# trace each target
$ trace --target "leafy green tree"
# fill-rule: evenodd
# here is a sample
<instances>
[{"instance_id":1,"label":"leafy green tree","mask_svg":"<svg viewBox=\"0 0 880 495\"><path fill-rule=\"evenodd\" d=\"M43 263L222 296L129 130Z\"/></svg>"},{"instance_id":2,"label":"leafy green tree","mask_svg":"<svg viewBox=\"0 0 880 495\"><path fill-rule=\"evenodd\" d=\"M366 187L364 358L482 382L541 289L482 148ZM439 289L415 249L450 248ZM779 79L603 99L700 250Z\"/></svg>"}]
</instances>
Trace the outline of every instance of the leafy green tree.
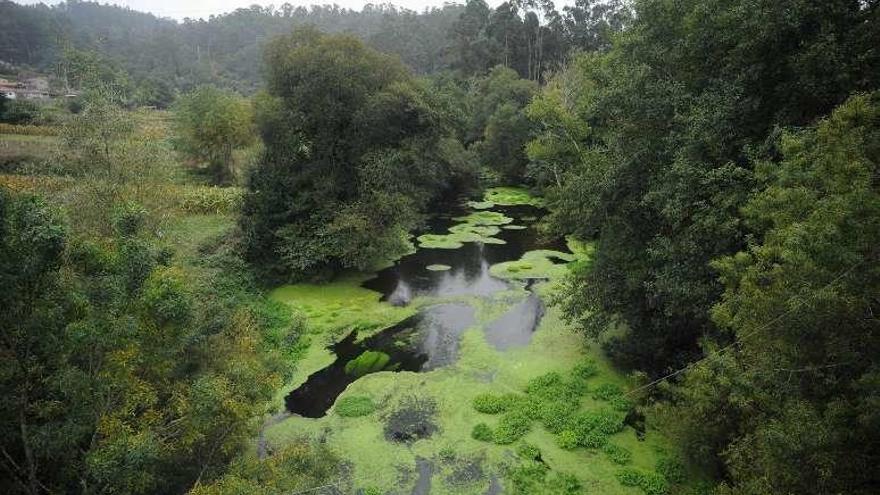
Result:
<instances>
[{"instance_id":1,"label":"leafy green tree","mask_svg":"<svg viewBox=\"0 0 880 495\"><path fill-rule=\"evenodd\" d=\"M409 230L417 224L419 212L452 184L457 174L455 148L447 146L454 115L443 105L445 99L433 97L397 60L369 49L352 37L323 35L311 29L302 29L272 42L267 48L268 94L260 98L258 118L266 152L261 164L251 173L241 221L250 259L282 276L313 274L345 267L364 268L407 249Z\"/></svg>"},{"instance_id":2,"label":"leafy green tree","mask_svg":"<svg viewBox=\"0 0 880 495\"><path fill-rule=\"evenodd\" d=\"M532 100L526 109L526 114L529 120L533 124L535 137L526 144L526 152L529 160L528 175L540 186L552 190L560 189L563 185L563 178L583 162L590 135L590 128L584 121L588 111L589 80L585 76L584 66L593 63L595 56L588 54L580 54L572 60L568 67L554 76L542 90Z\"/></svg>"},{"instance_id":3,"label":"leafy green tree","mask_svg":"<svg viewBox=\"0 0 880 495\"><path fill-rule=\"evenodd\" d=\"M0 190L0 280L4 289L0 295L0 356L0 384L7 397L0 406L4 471L0 476L7 488L22 493L39 494L54 484L44 473L45 465L51 462L51 448L72 442L62 431L47 429L44 422L58 414L57 408L47 390L52 387L64 357L62 307L57 303L64 295L58 293L60 277L59 271L66 242L66 233L58 212L35 198L16 199Z\"/></svg>"},{"instance_id":4,"label":"leafy green tree","mask_svg":"<svg viewBox=\"0 0 880 495\"><path fill-rule=\"evenodd\" d=\"M209 86L203 86L185 95L181 96L174 109L175 146L189 157L199 162L207 163L215 182L221 184L235 182L236 172L233 157L234 150L251 144L254 140L253 115L249 102L231 92L222 90Z\"/></svg>"},{"instance_id":5,"label":"leafy green tree","mask_svg":"<svg viewBox=\"0 0 880 495\"><path fill-rule=\"evenodd\" d=\"M730 483L722 493L871 493L877 489L872 467L879 461L880 418L875 406L880 397L880 325L877 315L880 270L877 263L880 240L880 193L876 187L880 130L880 96L875 94L854 96L814 128L784 133L778 140L781 162L762 161L755 168L760 187L744 207L745 220L758 234L743 251L714 261L726 289L720 302L712 309L715 322L736 335L737 347L688 373L684 382L673 390L675 405L669 410L682 440L698 459L719 456Z\"/></svg>"},{"instance_id":6,"label":"leafy green tree","mask_svg":"<svg viewBox=\"0 0 880 495\"><path fill-rule=\"evenodd\" d=\"M596 332L618 325L625 331L608 344L620 363L657 374L682 365L701 354L697 342L705 336L721 336L707 315L723 290L709 261L742 249L747 233L738 213L753 185L750 157L774 152L764 144L775 126L806 125L841 103L851 91L875 86L876 76L866 76L865 66L877 67L869 39L876 31L872 10L845 0L819 3L789 2L749 2L645 1L636 3L636 21L607 54L583 66L587 109L581 121L593 131L581 147L586 155L577 170L566 176L556 195L559 228L587 237L599 235L598 253L592 268L578 275L569 287L568 313Z\"/></svg>"},{"instance_id":7,"label":"leafy green tree","mask_svg":"<svg viewBox=\"0 0 880 495\"><path fill-rule=\"evenodd\" d=\"M525 113L525 107L536 92L538 87L536 83L520 78L516 71L498 65L485 77L476 81L470 94L472 118L467 140L474 143L474 148L483 166L495 173L501 181L508 183L521 183L525 177L527 160L525 146L530 137L531 127Z\"/></svg>"},{"instance_id":8,"label":"leafy green tree","mask_svg":"<svg viewBox=\"0 0 880 495\"><path fill-rule=\"evenodd\" d=\"M3 290L0 327L0 390L10 398L0 406L2 463L0 481L10 493L83 492L157 493L183 491L219 476L254 432L251 419L259 414L290 368L275 353L280 344L270 342L255 310L239 301L226 306L214 285L230 288L229 282L211 277L200 281L170 263L169 252L158 247L146 227L146 210L131 203L115 208L113 237L97 240L69 235L58 213L37 199L6 194L0 192L0 282L10 290ZM272 331L281 342L290 340L286 331Z\"/></svg>"}]
</instances>

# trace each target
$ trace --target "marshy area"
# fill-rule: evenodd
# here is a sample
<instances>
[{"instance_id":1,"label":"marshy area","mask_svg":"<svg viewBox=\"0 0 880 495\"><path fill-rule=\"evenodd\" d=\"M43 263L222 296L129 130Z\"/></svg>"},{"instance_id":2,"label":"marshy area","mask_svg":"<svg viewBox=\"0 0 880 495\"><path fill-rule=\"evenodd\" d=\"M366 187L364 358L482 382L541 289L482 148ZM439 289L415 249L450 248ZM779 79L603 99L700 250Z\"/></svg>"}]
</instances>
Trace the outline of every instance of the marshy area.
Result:
<instances>
[{"instance_id":1,"label":"marshy area","mask_svg":"<svg viewBox=\"0 0 880 495\"><path fill-rule=\"evenodd\" d=\"M600 353L560 318L559 309L548 303L561 280L571 267L591 263L592 245L541 236L541 201L519 188L491 188L482 201L469 203L430 222L427 230L414 238L414 251L374 273L346 275L326 285L299 284L279 287L269 295L310 322L311 341L293 377L278 397L277 411L261 432L259 452L266 453L306 437L324 443L349 466L349 475L338 483L356 493L494 493L539 490L548 485L564 490L566 482L607 493L636 493L644 483L668 484L659 471L670 465L684 482L684 469L660 432L646 427L624 395L625 380ZM633 475L635 488L617 475L620 471Z\"/></svg>"}]
</instances>

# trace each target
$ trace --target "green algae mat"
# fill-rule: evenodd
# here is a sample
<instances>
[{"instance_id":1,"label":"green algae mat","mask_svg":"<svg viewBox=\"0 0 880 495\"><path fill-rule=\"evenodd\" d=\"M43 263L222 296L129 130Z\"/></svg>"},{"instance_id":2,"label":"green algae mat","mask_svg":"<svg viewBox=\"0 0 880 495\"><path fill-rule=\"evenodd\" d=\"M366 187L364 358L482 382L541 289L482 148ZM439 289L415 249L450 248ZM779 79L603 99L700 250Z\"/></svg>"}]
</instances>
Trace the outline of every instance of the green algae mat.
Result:
<instances>
[{"instance_id":1,"label":"green algae mat","mask_svg":"<svg viewBox=\"0 0 880 495\"><path fill-rule=\"evenodd\" d=\"M305 437L325 443L346 462L348 475L337 486L343 493L436 494L534 493L666 494L680 491L692 477L679 462L674 448L661 432L628 416L632 406L625 395L629 383L611 367L600 351L561 318L559 309L549 305L529 344L500 352L488 342L483 328L527 297L526 280L538 281L532 288L544 302L550 299L571 265L590 263L593 245L569 240L570 253L548 250L527 251L517 260L494 264L489 270L493 277L509 281L510 289L487 296L415 298L408 307L396 307L380 301L380 294L359 286L370 274L350 275L327 285L300 284L276 289L271 297L287 304L307 321L311 338L292 382L279 394L278 409L282 408L282 397L335 358L325 345L341 339L345 329L356 328L373 335L430 305L450 302L465 303L475 310L476 323L459 336L456 362L427 372L381 371L386 365L382 355L365 355L352 368L352 373L367 370L340 395L325 416L318 418L291 416L267 423L261 434L269 446L281 446ZM455 249L453 245L491 237L514 220L489 209L502 202L533 205L541 202L518 188L491 189L470 215L456 219L461 227L444 238L418 238L422 249ZM432 265L424 270L449 270L448 265Z\"/></svg>"}]
</instances>

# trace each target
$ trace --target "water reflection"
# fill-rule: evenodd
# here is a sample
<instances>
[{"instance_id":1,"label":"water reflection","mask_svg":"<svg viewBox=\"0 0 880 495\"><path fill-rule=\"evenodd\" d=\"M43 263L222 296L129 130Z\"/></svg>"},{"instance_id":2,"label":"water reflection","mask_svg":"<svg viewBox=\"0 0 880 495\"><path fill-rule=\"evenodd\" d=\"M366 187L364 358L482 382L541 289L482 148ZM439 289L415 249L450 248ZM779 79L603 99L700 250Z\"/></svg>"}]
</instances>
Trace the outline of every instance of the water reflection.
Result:
<instances>
[{"instance_id":1,"label":"water reflection","mask_svg":"<svg viewBox=\"0 0 880 495\"><path fill-rule=\"evenodd\" d=\"M307 417L322 417L347 386L359 378L345 372L345 365L366 351L376 351L386 353L390 358L385 369L397 371L425 371L450 364L457 358L459 338L464 331L475 324L475 311L467 304L441 304L430 307L392 327L360 342L356 342L357 334L353 332L330 348L337 357L333 364L309 376L306 382L286 396L286 406L289 411Z\"/></svg>"},{"instance_id":2,"label":"water reflection","mask_svg":"<svg viewBox=\"0 0 880 495\"><path fill-rule=\"evenodd\" d=\"M361 342L356 342L355 333L329 347L337 357L333 364L311 375L305 383L285 397L288 411L308 417L322 417L349 384L358 378L345 372L345 364L367 351L380 351L390 356L386 370L425 371L452 364L457 358L461 333L475 325L475 309L467 304L453 303L429 306L414 316ZM513 224L528 227L520 230L503 229L495 237L505 240L505 244L466 243L459 249L422 249L401 259L393 266L379 272L376 277L365 282L364 287L383 293L383 299L393 304L406 305L415 297L424 296L444 297L457 296L485 297L510 289L511 285L490 275L489 269L493 264L519 259L525 252L536 249L567 250L562 240L542 242L530 219L540 216L541 210L529 206L494 208L515 219ZM483 328L487 341L500 350L527 344L544 313L544 308L540 298L529 289L528 295ZM454 222L449 219L435 219L430 227L432 233L445 233ZM429 271L428 265L450 265L448 271Z\"/></svg>"},{"instance_id":3,"label":"water reflection","mask_svg":"<svg viewBox=\"0 0 880 495\"><path fill-rule=\"evenodd\" d=\"M567 250L561 239L542 243L534 226L522 221L524 217L529 218L540 215L541 209L529 206L512 207L496 207L495 209L514 219L513 225L527 225L526 229L516 230L503 229L495 237L504 240L505 244L464 243L463 247L456 249L422 249L401 259L393 266L379 272L376 277L364 283L364 287L383 293L383 299L397 305L407 305L414 297L425 296L445 297L467 295L484 297L510 288L507 283L489 275L490 266L497 263L519 259L525 252L536 249ZM444 233L454 222L447 220L433 223L431 232ZM446 271L433 272L425 268L433 263L452 267Z\"/></svg>"}]
</instances>

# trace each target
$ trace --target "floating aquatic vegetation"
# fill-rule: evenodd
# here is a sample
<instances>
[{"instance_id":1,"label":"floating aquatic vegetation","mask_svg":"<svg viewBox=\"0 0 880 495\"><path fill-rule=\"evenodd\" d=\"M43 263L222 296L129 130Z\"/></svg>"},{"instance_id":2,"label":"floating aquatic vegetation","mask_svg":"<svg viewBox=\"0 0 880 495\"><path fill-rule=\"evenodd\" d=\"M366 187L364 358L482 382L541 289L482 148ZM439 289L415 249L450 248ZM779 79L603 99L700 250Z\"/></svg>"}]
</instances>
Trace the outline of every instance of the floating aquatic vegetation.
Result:
<instances>
[{"instance_id":1,"label":"floating aquatic vegetation","mask_svg":"<svg viewBox=\"0 0 880 495\"><path fill-rule=\"evenodd\" d=\"M454 221L463 222L449 228L447 234L423 234L417 238L420 248L447 249L457 249L467 242L479 242L487 244L505 244L504 240L493 237L500 232L499 226L511 223L513 219L498 212L490 211L478 211L463 217L456 217Z\"/></svg>"},{"instance_id":2,"label":"floating aquatic vegetation","mask_svg":"<svg viewBox=\"0 0 880 495\"><path fill-rule=\"evenodd\" d=\"M379 351L365 351L356 358L345 364L345 373L350 376L359 377L372 373L384 370L390 361L390 355Z\"/></svg>"},{"instance_id":3,"label":"floating aquatic vegetation","mask_svg":"<svg viewBox=\"0 0 880 495\"><path fill-rule=\"evenodd\" d=\"M544 202L541 198L531 195L525 188L511 187L496 187L487 189L484 197L485 201L504 206L529 205L540 207L544 206Z\"/></svg>"},{"instance_id":4,"label":"floating aquatic vegetation","mask_svg":"<svg viewBox=\"0 0 880 495\"><path fill-rule=\"evenodd\" d=\"M359 417L371 414L376 410L376 405L370 397L366 396L347 396L338 400L334 407L336 413L343 417Z\"/></svg>"},{"instance_id":5,"label":"floating aquatic vegetation","mask_svg":"<svg viewBox=\"0 0 880 495\"><path fill-rule=\"evenodd\" d=\"M509 279L553 278L564 273L568 270L562 263L570 262L576 260L576 255L552 250L534 250L525 253L519 260L499 263L492 266L489 271L494 277Z\"/></svg>"},{"instance_id":6,"label":"floating aquatic vegetation","mask_svg":"<svg viewBox=\"0 0 880 495\"><path fill-rule=\"evenodd\" d=\"M478 211L462 217L456 217L453 220L473 225L492 226L506 225L512 222L513 218L507 216L500 212L492 211Z\"/></svg>"},{"instance_id":7,"label":"floating aquatic vegetation","mask_svg":"<svg viewBox=\"0 0 880 495\"><path fill-rule=\"evenodd\" d=\"M369 275L349 275L327 283L319 284L304 283L282 286L272 291L269 295L271 299L285 304L295 309L307 318L309 328L316 333L335 329L356 327L362 329L387 327L415 313L413 308L391 306L380 301L382 294L359 286Z\"/></svg>"},{"instance_id":8,"label":"floating aquatic vegetation","mask_svg":"<svg viewBox=\"0 0 880 495\"><path fill-rule=\"evenodd\" d=\"M489 209L496 205L489 201L468 201L467 206L473 209L480 210Z\"/></svg>"}]
</instances>

